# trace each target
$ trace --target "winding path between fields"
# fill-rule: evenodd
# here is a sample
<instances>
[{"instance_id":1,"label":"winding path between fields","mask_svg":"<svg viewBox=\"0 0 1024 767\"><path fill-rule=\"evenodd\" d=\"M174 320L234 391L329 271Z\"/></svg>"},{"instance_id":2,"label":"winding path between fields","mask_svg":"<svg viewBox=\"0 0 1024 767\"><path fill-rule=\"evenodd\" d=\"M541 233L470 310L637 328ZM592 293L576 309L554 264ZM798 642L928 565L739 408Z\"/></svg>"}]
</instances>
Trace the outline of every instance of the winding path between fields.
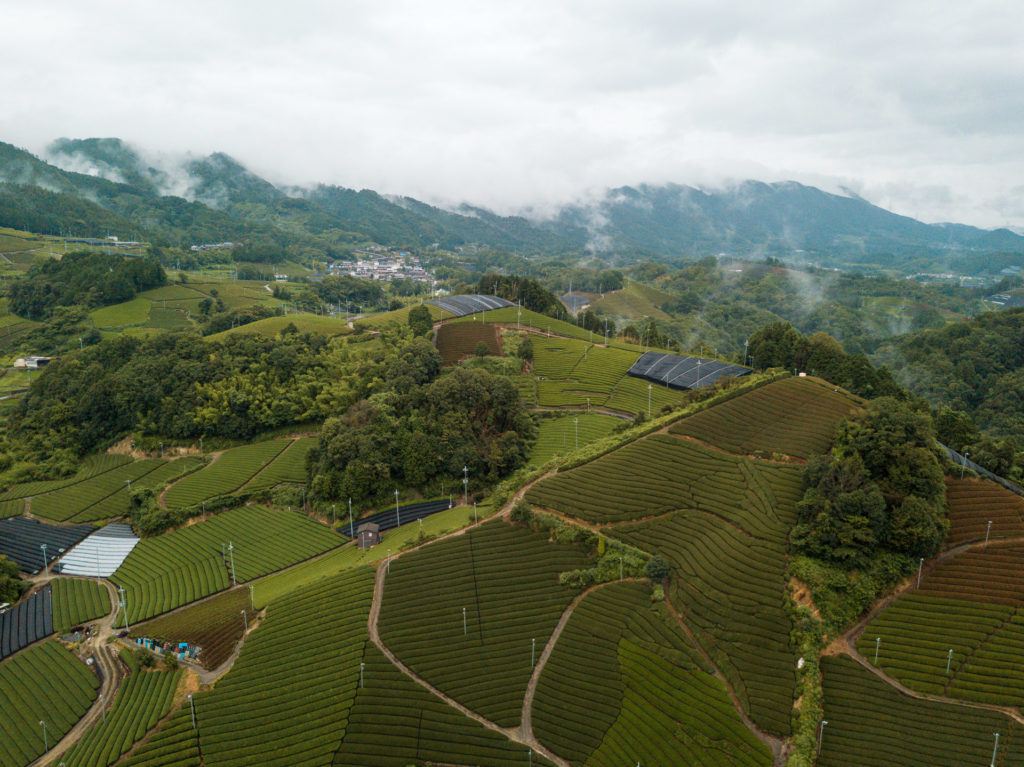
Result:
<instances>
[{"instance_id":1,"label":"winding path between fields","mask_svg":"<svg viewBox=\"0 0 1024 767\"><path fill-rule=\"evenodd\" d=\"M54 764L101 718L112 704L122 681L126 675L126 671L118 657L115 644L107 642L114 634L114 624L118 611L118 595L112 583L104 580L111 602L111 613L97 624L97 630L93 637L87 640L83 649L90 647L101 678L101 686L96 699L86 713L50 750L31 763L29 767L41 767Z\"/></svg>"},{"instance_id":2,"label":"winding path between fields","mask_svg":"<svg viewBox=\"0 0 1024 767\"><path fill-rule=\"evenodd\" d=\"M514 728L505 728L463 705L437 688L406 665L390 650L380 637L378 626L389 560L386 558L377 563L372 601L368 618L368 633L371 641L400 672L451 707L490 730L498 733L510 740L527 747L560 767L571 767L570 763L553 753L522 727ZM494 519L507 517L512 509L532 486L554 474L550 471L521 487L496 514L423 544L394 554L390 559L396 559L407 553L435 543L462 535ZM551 639L543 652L550 655ZM563 614L563 621L568 622L568 614ZM553 634L552 639L558 638Z\"/></svg>"},{"instance_id":3,"label":"winding path between fields","mask_svg":"<svg viewBox=\"0 0 1024 767\"><path fill-rule=\"evenodd\" d=\"M722 682L733 706L742 722L758 739L768 747L772 754L774 767L780 767L785 764L788 753L788 747L784 740L763 730L750 719L743 705L732 684L711 657L687 623L680 612L673 605L666 589L665 598L665 604L668 611L683 633L690 641L705 662L713 671L713 675Z\"/></svg>"},{"instance_id":4,"label":"winding path between fields","mask_svg":"<svg viewBox=\"0 0 1024 767\"><path fill-rule=\"evenodd\" d=\"M870 623L900 596L916 588L917 575L906 579L891 593L876 602L854 626L835 639L823 652L825 656L846 655L885 683L903 694L916 699L974 709L990 711L1008 716L1020 724L1024 724L1024 715L1019 708L976 702L945 696L919 692L908 687L884 671L859 652L857 642ZM940 553L926 563L922 573L927 574L938 564L973 550L1024 544L1024 535L990 541L987 545L983 540L965 543Z\"/></svg>"}]
</instances>

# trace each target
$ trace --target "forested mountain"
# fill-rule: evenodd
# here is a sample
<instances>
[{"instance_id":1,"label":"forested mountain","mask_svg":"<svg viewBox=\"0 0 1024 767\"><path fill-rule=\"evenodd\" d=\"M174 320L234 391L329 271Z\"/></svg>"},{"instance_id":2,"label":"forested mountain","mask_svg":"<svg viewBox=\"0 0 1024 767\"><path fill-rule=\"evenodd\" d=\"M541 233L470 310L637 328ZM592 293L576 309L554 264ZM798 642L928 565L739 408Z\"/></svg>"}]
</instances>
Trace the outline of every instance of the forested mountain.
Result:
<instances>
[{"instance_id":1,"label":"forested mountain","mask_svg":"<svg viewBox=\"0 0 1024 767\"><path fill-rule=\"evenodd\" d=\"M203 157L150 162L120 139L60 139L47 150L53 165L6 143L0 147L0 225L97 235L113 229L131 229L155 242L174 244L233 239L262 240L328 255L332 247L363 240L405 247L478 245L526 254L590 253L612 262L651 258L672 261L725 253L736 256L767 255L832 264L857 263L907 268L982 268L977 254L1024 254L1024 237L1005 229L989 231L961 225L931 225L888 212L854 195L833 194L794 182L766 183L751 181L716 190L677 185L619 187L592 203L567 205L554 218L538 219L501 215L467 204L450 211L407 197L387 197L373 191L321 185L309 189L276 187L222 152ZM56 198L13 189L13 183L69 196Z\"/></svg>"}]
</instances>

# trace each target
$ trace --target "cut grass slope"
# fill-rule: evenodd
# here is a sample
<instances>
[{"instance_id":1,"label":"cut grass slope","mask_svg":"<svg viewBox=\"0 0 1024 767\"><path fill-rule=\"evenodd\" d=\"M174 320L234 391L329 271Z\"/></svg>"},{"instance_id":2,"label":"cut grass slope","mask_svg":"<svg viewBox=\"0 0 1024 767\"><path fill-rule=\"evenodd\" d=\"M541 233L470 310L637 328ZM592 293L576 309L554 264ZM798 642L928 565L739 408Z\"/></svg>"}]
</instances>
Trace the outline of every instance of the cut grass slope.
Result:
<instances>
[{"instance_id":1,"label":"cut grass slope","mask_svg":"<svg viewBox=\"0 0 1024 767\"><path fill-rule=\"evenodd\" d=\"M505 727L519 725L523 697L532 671L531 650L535 639L537 657L575 592L558 583L558 574L584 565L587 559L576 546L549 543L547 536L497 519L458 536L403 556L391 566L379 623L381 638L402 661L436 687L466 706ZM463 607L466 611L465 631L463 624Z\"/></svg>"},{"instance_id":2,"label":"cut grass slope","mask_svg":"<svg viewBox=\"0 0 1024 767\"><path fill-rule=\"evenodd\" d=\"M445 365L452 365L464 358L475 355L479 344L483 344L487 349L490 355L498 356L502 355L502 348L497 327L491 324L471 323L448 323L441 326L437 332L436 345Z\"/></svg>"}]
</instances>

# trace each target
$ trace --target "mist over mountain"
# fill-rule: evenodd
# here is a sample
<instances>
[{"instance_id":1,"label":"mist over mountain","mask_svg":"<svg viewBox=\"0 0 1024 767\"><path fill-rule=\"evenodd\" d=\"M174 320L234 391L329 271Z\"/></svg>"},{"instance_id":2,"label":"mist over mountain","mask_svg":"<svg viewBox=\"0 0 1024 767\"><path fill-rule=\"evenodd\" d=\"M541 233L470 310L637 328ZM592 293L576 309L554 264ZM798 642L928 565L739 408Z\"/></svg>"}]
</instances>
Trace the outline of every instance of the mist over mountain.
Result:
<instances>
[{"instance_id":1,"label":"mist over mountain","mask_svg":"<svg viewBox=\"0 0 1024 767\"><path fill-rule=\"evenodd\" d=\"M742 257L769 256L834 264L863 262L892 266L928 258L940 265L959 254L1024 253L1024 237L1007 229L986 230L960 224L928 224L884 210L853 194L837 194L791 181L772 183L748 181L716 189L675 184L626 186L612 189L596 200L568 205L549 218L501 215L467 203L449 210L417 200L323 184L308 188L275 186L223 152L206 156L150 157L118 138L62 139L52 142L42 159L7 143L0 146L0 225L44 231L70 231L80 235L137 234L155 242L178 245L225 239L264 238L280 245L329 251L367 240L394 246L450 248L472 244L526 254L589 254L617 262L649 258L673 260L723 254Z\"/></svg>"}]
</instances>

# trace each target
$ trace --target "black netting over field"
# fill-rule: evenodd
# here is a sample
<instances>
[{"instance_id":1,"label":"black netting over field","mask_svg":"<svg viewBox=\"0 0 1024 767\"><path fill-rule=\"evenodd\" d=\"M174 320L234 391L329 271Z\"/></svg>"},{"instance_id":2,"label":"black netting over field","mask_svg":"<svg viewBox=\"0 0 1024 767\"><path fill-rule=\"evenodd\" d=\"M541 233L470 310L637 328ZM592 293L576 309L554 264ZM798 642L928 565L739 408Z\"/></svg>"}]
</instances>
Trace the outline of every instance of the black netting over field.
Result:
<instances>
[{"instance_id":1,"label":"black netting over field","mask_svg":"<svg viewBox=\"0 0 1024 767\"><path fill-rule=\"evenodd\" d=\"M52 598L50 586L46 586L0 616L0 660L32 643L47 636L53 632L52 617Z\"/></svg>"},{"instance_id":2,"label":"black netting over field","mask_svg":"<svg viewBox=\"0 0 1024 767\"><path fill-rule=\"evenodd\" d=\"M437 500L435 501L425 501L389 509L361 519L356 519L351 523L344 523L339 526L339 531L354 537L355 531L364 523L374 523L379 525L380 533L397 527L399 520L403 525L451 508L449 500Z\"/></svg>"},{"instance_id":3,"label":"black netting over field","mask_svg":"<svg viewBox=\"0 0 1024 767\"><path fill-rule=\"evenodd\" d=\"M475 294L471 295L456 295L433 299L428 302L459 317L483 311L513 306L513 303L505 299L494 296Z\"/></svg>"},{"instance_id":4,"label":"black netting over field","mask_svg":"<svg viewBox=\"0 0 1024 767\"><path fill-rule=\"evenodd\" d=\"M15 561L23 572L34 574L43 568L43 554L42 545L46 544L46 559L48 564L57 558L68 549L74 546L95 529L89 525L75 525L59 526L46 524L36 520L17 517L0 520L0 553Z\"/></svg>"},{"instance_id":5,"label":"black netting over field","mask_svg":"<svg viewBox=\"0 0 1024 767\"><path fill-rule=\"evenodd\" d=\"M735 377L746 375L753 371L749 368L737 364L721 362L717 360L653 352L645 352L629 369L628 374L677 389L692 389L711 386L719 379L726 376Z\"/></svg>"}]
</instances>

